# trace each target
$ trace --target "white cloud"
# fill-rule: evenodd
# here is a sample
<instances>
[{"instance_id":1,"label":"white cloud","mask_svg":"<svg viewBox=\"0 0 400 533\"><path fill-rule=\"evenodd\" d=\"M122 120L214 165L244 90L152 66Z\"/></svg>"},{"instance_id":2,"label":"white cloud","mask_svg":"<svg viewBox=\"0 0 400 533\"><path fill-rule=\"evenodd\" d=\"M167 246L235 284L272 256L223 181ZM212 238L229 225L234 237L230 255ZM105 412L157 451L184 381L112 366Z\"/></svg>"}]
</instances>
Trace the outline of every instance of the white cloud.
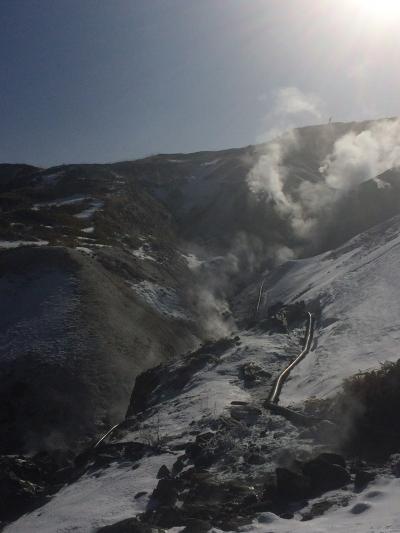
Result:
<instances>
[{"instance_id":1,"label":"white cloud","mask_svg":"<svg viewBox=\"0 0 400 533\"><path fill-rule=\"evenodd\" d=\"M287 87L279 90L276 97L275 114L282 116L302 114L308 114L316 118L321 118L322 114L321 110L322 106L322 102L317 95L309 93L304 93L295 87Z\"/></svg>"}]
</instances>

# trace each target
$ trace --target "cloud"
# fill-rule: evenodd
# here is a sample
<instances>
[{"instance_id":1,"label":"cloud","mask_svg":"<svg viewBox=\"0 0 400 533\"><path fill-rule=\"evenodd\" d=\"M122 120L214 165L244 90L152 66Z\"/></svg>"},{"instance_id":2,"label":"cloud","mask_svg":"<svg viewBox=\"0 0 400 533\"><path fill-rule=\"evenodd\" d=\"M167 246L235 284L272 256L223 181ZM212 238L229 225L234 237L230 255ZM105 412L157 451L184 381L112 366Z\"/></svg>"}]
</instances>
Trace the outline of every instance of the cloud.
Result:
<instances>
[{"instance_id":1,"label":"cloud","mask_svg":"<svg viewBox=\"0 0 400 533\"><path fill-rule=\"evenodd\" d=\"M321 118L322 114L321 110L322 106L322 102L317 95L304 93L295 87L287 87L279 90L277 94L274 113L277 115L284 116L302 114L308 114L316 118Z\"/></svg>"}]
</instances>

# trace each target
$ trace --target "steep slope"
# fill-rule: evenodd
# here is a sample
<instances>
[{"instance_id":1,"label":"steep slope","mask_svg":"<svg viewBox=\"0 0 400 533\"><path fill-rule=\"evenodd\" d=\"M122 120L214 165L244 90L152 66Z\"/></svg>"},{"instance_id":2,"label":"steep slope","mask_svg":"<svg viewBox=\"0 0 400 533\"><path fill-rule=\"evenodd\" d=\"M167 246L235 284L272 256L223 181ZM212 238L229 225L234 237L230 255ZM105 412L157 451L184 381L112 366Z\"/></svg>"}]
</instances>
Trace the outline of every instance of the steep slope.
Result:
<instances>
[{"instance_id":1,"label":"steep slope","mask_svg":"<svg viewBox=\"0 0 400 533\"><path fill-rule=\"evenodd\" d=\"M399 357L398 344L400 337L400 285L397 272L400 259L400 217L397 216L359 235L335 250L311 258L290 261L271 273L265 272L263 309L278 302L290 303L300 300L314 303L320 310L318 333L311 355L291 373L291 377L285 388L285 400L293 402L303 401L312 396L325 397L335 392L345 378L357 372L376 367L383 361L396 361ZM237 313L247 314L252 308L242 309Z\"/></svg>"},{"instance_id":2,"label":"steep slope","mask_svg":"<svg viewBox=\"0 0 400 533\"><path fill-rule=\"evenodd\" d=\"M400 182L397 168L347 188L322 214L312 239L297 234L287 213L268 192L257 194L249 187L248 174L280 139L267 144L217 152L159 155L136 161L99 165L61 165L47 170L23 165L0 165L0 258L3 292L0 326L0 396L7 399L5 415L0 421L5 436L2 451L32 451L44 447L52 448L78 446L80 442L111 423L119 421L128 406L131 388L139 372L197 347L202 341L226 335L254 316L252 312L241 313L237 301L245 286L256 300L261 273L291 256L306 257L340 245L348 239L400 212ZM380 121L316 126L297 129L280 162L286 176L282 191L295 201L303 184L318 184L322 181L321 166L343 135L367 133ZM50 440L47 436L49 427L56 428ZM307 394L316 393L318 388L308 388ZM75 390L75 399L66 393ZM333 308L330 319L337 319ZM364 361L372 361L372 352ZM319 294L311 295L317 303Z\"/></svg>"},{"instance_id":3,"label":"steep slope","mask_svg":"<svg viewBox=\"0 0 400 533\"><path fill-rule=\"evenodd\" d=\"M367 525L370 531L397 531L394 503L399 493L399 482L382 467L375 482L363 492L353 486L354 477L340 466L333 469L344 477L341 482L334 478L321 492L329 491L322 497L315 487L309 493L303 476L300 487L286 482L295 495L278 487L279 503L271 501L271 477L277 466L280 477L291 469L315 466L311 459L322 452L333 452L339 428L315 419L308 430L262 407L278 374L301 349L304 330L304 315L301 306L286 309L279 302L288 304L304 300L306 309L313 311L318 319L311 353L293 372L281 395L282 404L301 403L315 393L319 398L333 393L343 378L361 369L379 366L380 359L398 359L399 284L397 278L400 249L400 220L398 216L356 237L337 249L315 257L289 262L271 272L266 272L261 309L251 329L241 329L238 336L207 344L181 359L148 371L137 379L126 421L104 446L86 457L87 463L79 478L63 488L49 503L5 528L6 532L82 532L96 532L98 528L140 515L144 523L176 533L200 518L217 531L268 531L288 532L305 528L300 520L324 514L307 525L307 531L324 532L334 523L337 531L365 532ZM254 316L262 277L240 294L233 304L237 317ZM307 501L298 502L298 492L307 495ZM330 455L331 459L345 462L343 458Z\"/></svg>"}]
</instances>

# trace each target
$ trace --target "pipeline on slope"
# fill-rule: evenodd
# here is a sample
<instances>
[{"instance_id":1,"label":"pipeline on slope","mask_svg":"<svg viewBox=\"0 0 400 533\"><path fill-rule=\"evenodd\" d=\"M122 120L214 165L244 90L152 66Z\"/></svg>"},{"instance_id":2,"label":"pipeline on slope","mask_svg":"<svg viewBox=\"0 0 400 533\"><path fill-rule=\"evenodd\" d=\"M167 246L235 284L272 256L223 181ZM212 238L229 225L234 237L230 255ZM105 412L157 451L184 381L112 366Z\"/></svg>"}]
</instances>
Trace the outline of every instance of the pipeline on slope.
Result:
<instances>
[{"instance_id":1,"label":"pipeline on slope","mask_svg":"<svg viewBox=\"0 0 400 533\"><path fill-rule=\"evenodd\" d=\"M277 380L274 386L271 394L269 399L269 403L273 404L277 404L279 401L280 394L284 383L289 375L292 369L307 355L310 350L314 329L314 318L312 314L308 311L308 317L306 334L304 346L301 352L296 358L287 368L282 371Z\"/></svg>"},{"instance_id":2,"label":"pipeline on slope","mask_svg":"<svg viewBox=\"0 0 400 533\"><path fill-rule=\"evenodd\" d=\"M256 309L255 316L257 317L260 307L262 299L264 285L265 283L265 279L263 279L263 280L260 287L258 299Z\"/></svg>"}]
</instances>

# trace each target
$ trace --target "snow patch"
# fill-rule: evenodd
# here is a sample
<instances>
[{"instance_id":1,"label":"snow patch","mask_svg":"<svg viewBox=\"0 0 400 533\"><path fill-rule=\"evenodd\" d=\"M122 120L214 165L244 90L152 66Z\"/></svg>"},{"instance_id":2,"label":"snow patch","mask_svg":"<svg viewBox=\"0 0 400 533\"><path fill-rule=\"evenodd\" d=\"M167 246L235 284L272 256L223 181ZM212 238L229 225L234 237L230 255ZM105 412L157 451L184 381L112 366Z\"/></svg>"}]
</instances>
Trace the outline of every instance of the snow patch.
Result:
<instances>
[{"instance_id":1,"label":"snow patch","mask_svg":"<svg viewBox=\"0 0 400 533\"><path fill-rule=\"evenodd\" d=\"M95 212L99 210L103 207L104 203L103 201L99 200L92 200L92 204L90 207L75 215L74 216L79 219L88 219L92 217L95 213Z\"/></svg>"},{"instance_id":2,"label":"snow patch","mask_svg":"<svg viewBox=\"0 0 400 533\"><path fill-rule=\"evenodd\" d=\"M149 244L145 243L137 249L131 251L131 254L137 258L141 260L146 260L155 261L155 258L150 255L151 247Z\"/></svg>"},{"instance_id":3,"label":"snow patch","mask_svg":"<svg viewBox=\"0 0 400 533\"><path fill-rule=\"evenodd\" d=\"M1 240L0 243L0 249L12 249L17 248L23 246L45 246L49 244L49 241L42 240L32 241L26 241L22 240L16 241L11 241Z\"/></svg>"},{"instance_id":4,"label":"snow patch","mask_svg":"<svg viewBox=\"0 0 400 533\"><path fill-rule=\"evenodd\" d=\"M153 282L147 281L145 280L138 283L134 283L128 282L131 287L141 299L158 313L170 319L181 320L188 320L188 316L182 305L181 299L175 289L168 287L164 287Z\"/></svg>"}]
</instances>

